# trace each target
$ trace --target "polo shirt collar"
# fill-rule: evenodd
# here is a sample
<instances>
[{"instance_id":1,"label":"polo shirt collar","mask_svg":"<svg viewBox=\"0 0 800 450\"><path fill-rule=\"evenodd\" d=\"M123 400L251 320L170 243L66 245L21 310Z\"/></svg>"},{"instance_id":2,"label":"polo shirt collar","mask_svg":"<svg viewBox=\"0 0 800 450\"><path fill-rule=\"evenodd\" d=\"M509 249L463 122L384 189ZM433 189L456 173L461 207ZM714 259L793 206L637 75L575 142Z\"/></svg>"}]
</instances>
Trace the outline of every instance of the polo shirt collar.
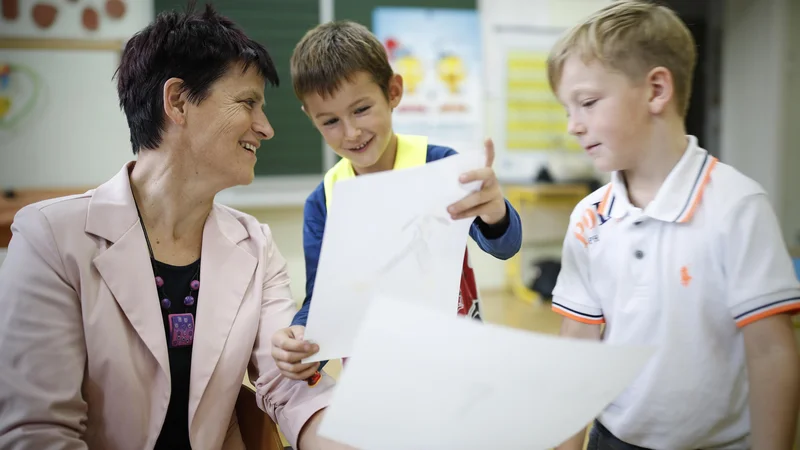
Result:
<instances>
[{"instance_id":1,"label":"polo shirt collar","mask_svg":"<svg viewBox=\"0 0 800 450\"><path fill-rule=\"evenodd\" d=\"M643 214L661 221L683 223L691 220L702 198L703 191L710 180L710 175L719 160L698 146L696 137L689 135L688 140L688 145L682 157L666 178L652 202L644 209ZM630 203L623 177L621 172L612 172L611 181L598 208L599 213L605 216L620 219L636 208Z\"/></svg>"}]
</instances>

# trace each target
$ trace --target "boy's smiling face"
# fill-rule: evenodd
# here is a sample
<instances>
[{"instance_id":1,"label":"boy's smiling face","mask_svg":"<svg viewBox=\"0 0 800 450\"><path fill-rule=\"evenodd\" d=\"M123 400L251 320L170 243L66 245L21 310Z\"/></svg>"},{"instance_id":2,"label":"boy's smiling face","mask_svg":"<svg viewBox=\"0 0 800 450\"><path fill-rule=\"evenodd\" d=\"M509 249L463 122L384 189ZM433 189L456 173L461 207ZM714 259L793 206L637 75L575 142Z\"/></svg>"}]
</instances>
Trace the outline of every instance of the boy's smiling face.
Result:
<instances>
[{"instance_id":1,"label":"boy's smiling face","mask_svg":"<svg viewBox=\"0 0 800 450\"><path fill-rule=\"evenodd\" d=\"M361 174L389 170L393 168L396 151L396 142L392 128L392 110L399 104L403 92L402 79L398 74L392 77L389 84L388 98L367 72L358 72L348 79L342 80L339 87L333 95L323 96L315 92L307 94L303 99L303 108L330 147L340 156L350 160L356 173Z\"/></svg>"}]
</instances>

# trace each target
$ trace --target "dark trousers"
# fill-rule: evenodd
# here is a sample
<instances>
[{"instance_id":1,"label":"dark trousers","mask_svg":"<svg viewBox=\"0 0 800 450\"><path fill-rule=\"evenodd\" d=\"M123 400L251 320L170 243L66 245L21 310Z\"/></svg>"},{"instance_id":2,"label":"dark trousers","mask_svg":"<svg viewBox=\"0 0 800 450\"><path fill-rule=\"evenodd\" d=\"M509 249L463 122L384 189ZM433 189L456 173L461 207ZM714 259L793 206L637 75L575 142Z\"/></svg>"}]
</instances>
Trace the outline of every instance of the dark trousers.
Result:
<instances>
[{"instance_id":1,"label":"dark trousers","mask_svg":"<svg viewBox=\"0 0 800 450\"><path fill-rule=\"evenodd\" d=\"M648 450L648 449L624 442L617 438L598 421L595 421L589 436L589 441L587 446L587 450Z\"/></svg>"}]
</instances>

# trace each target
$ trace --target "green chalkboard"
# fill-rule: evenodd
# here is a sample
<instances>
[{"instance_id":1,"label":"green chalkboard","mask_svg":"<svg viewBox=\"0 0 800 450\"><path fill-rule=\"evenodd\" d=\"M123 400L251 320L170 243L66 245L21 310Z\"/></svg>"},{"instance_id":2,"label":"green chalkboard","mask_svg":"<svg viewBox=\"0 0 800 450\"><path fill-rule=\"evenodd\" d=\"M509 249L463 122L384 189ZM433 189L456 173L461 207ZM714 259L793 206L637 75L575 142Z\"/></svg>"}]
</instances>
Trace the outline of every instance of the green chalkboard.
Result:
<instances>
[{"instance_id":1,"label":"green chalkboard","mask_svg":"<svg viewBox=\"0 0 800 450\"><path fill-rule=\"evenodd\" d=\"M477 0L335 0L334 14L336 19L345 19L358 22L372 29L372 18L373 10L378 7L406 7L439 8L477 9Z\"/></svg>"},{"instance_id":2,"label":"green chalkboard","mask_svg":"<svg viewBox=\"0 0 800 450\"><path fill-rule=\"evenodd\" d=\"M322 138L302 111L292 89L289 68L289 60L295 45L307 31L319 23L319 0L226 0L213 2L215 9L235 22L252 38L267 48L276 64L281 82L279 88L267 88L265 93L266 101L265 111L276 133L274 138L263 143L255 169L256 175L288 175L321 174L323 166L322 151ZM184 10L187 0L154 0L156 14L168 10ZM200 0L197 5L205 5Z\"/></svg>"}]
</instances>

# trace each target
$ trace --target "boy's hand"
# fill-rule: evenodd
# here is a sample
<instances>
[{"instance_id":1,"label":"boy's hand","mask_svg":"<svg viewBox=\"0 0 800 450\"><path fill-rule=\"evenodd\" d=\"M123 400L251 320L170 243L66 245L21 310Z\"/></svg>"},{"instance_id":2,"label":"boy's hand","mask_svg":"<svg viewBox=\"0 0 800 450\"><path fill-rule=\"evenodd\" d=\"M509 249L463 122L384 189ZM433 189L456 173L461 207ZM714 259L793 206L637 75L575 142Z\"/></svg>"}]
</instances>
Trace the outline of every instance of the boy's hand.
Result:
<instances>
[{"instance_id":1,"label":"boy's hand","mask_svg":"<svg viewBox=\"0 0 800 450\"><path fill-rule=\"evenodd\" d=\"M499 223L505 216L507 212L504 198L492 166L494 158L494 146L491 139L486 139L485 144L487 158L486 167L462 174L459 182L466 183L474 181L482 181L482 186L480 190L469 195L458 202L451 205L448 210L453 220L478 216L487 224L491 225Z\"/></svg>"},{"instance_id":2,"label":"boy's hand","mask_svg":"<svg viewBox=\"0 0 800 450\"><path fill-rule=\"evenodd\" d=\"M319 351L318 345L303 341L304 331L304 326L295 325L290 327L279 330L272 336L272 349L271 353L280 371L285 377L296 380L303 380L307 379L314 374L317 370L320 363L316 362L304 364L300 363L301 360L313 355Z\"/></svg>"}]
</instances>

